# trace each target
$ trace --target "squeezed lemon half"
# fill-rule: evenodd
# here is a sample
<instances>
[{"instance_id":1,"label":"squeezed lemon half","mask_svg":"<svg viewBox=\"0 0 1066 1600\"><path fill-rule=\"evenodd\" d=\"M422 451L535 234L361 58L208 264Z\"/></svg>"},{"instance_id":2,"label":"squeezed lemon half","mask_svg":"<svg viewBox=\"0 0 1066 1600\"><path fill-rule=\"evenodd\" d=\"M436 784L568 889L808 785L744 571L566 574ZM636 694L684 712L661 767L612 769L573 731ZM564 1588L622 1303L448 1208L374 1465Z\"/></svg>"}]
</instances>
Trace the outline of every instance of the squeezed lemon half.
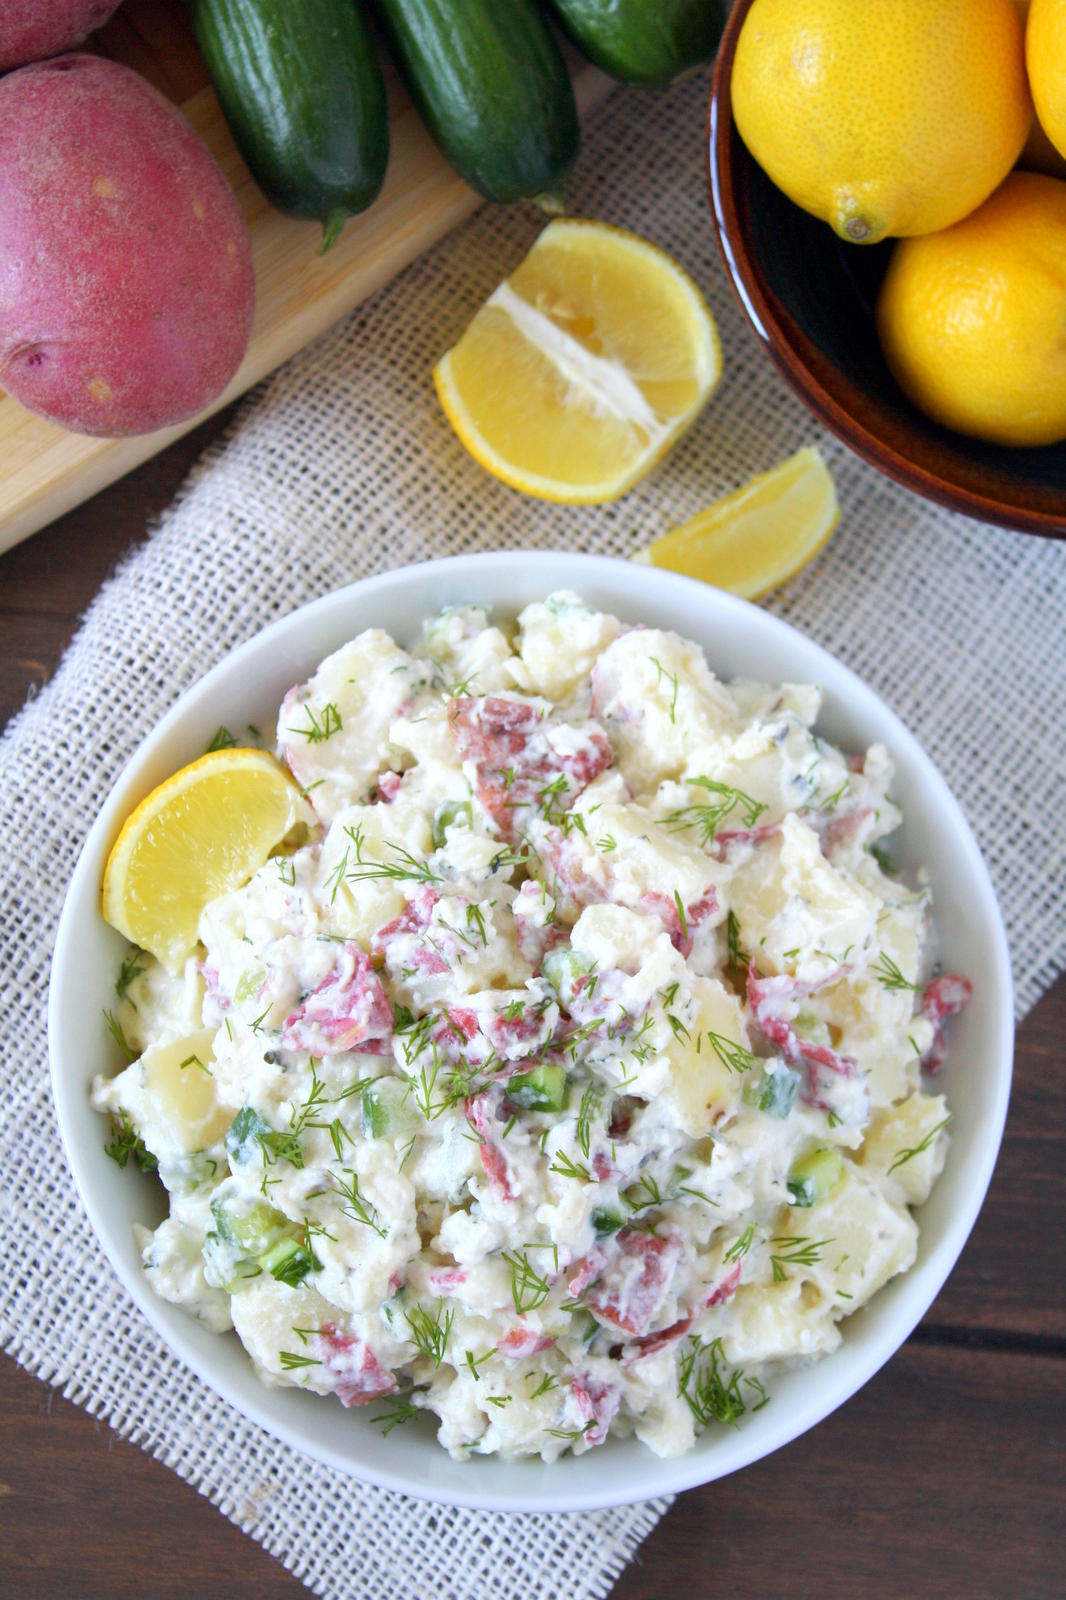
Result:
<instances>
[{"instance_id":1,"label":"squeezed lemon half","mask_svg":"<svg viewBox=\"0 0 1066 1600\"><path fill-rule=\"evenodd\" d=\"M537 497L565 503L598 503L615 499L644 477L694 420L720 379L721 347L712 316L696 285L670 257L643 239L602 223L565 219L546 227L519 268L495 291L433 373L440 402L462 443L490 473L515 488Z\"/></svg>"},{"instance_id":2,"label":"squeezed lemon half","mask_svg":"<svg viewBox=\"0 0 1066 1600\"><path fill-rule=\"evenodd\" d=\"M208 753L156 787L126 820L108 860L103 883L104 918L135 944L150 952L173 973L177 973L196 944L200 914L208 901L245 883L305 814L298 789L273 756L259 750L234 748Z\"/></svg>"},{"instance_id":3,"label":"squeezed lemon half","mask_svg":"<svg viewBox=\"0 0 1066 1600\"><path fill-rule=\"evenodd\" d=\"M755 599L794 575L819 552L834 531L840 516L834 481L817 447L801 450L663 536L633 559L699 579L747 599Z\"/></svg>"}]
</instances>

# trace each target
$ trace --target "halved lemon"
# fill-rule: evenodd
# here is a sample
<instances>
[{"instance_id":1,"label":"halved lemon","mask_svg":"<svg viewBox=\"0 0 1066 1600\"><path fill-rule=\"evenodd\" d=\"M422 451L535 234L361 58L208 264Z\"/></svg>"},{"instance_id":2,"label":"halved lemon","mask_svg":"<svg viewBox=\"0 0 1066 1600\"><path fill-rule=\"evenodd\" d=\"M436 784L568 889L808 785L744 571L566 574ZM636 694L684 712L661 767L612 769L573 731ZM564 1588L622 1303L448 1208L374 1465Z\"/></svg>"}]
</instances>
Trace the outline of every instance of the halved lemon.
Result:
<instances>
[{"instance_id":1,"label":"halved lemon","mask_svg":"<svg viewBox=\"0 0 1066 1600\"><path fill-rule=\"evenodd\" d=\"M157 786L127 819L110 854L103 882L103 913L106 920L137 945L155 955L171 972L177 973L196 944L199 916L208 901L245 883L305 814L298 789L273 756L259 750L234 748L208 753Z\"/></svg>"},{"instance_id":2,"label":"halved lemon","mask_svg":"<svg viewBox=\"0 0 1066 1600\"><path fill-rule=\"evenodd\" d=\"M836 528L840 515L834 481L817 447L804 448L770 471L752 478L748 484L719 500L639 553L634 559L693 577L748 599L755 599L794 575L820 551Z\"/></svg>"},{"instance_id":3,"label":"halved lemon","mask_svg":"<svg viewBox=\"0 0 1066 1600\"><path fill-rule=\"evenodd\" d=\"M598 503L618 498L643 477L695 419L719 380L722 363L720 342L712 316L696 285L669 256L639 237L601 223L567 219L549 223L517 270L496 290L433 373L440 401L461 442L491 474L533 496L565 503Z\"/></svg>"}]
</instances>

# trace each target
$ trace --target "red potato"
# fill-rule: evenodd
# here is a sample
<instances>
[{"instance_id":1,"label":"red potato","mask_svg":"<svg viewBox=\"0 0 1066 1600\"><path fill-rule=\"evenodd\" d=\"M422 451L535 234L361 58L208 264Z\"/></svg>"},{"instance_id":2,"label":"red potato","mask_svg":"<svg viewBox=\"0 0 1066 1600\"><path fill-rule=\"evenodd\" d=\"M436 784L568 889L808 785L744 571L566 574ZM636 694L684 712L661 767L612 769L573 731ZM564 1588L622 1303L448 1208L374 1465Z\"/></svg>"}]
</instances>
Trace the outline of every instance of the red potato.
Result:
<instances>
[{"instance_id":1,"label":"red potato","mask_svg":"<svg viewBox=\"0 0 1066 1600\"><path fill-rule=\"evenodd\" d=\"M40 59L68 51L81 44L90 33L103 25L117 8L121 0L0 0L0 72Z\"/></svg>"},{"instance_id":2,"label":"red potato","mask_svg":"<svg viewBox=\"0 0 1066 1600\"><path fill-rule=\"evenodd\" d=\"M207 149L172 104L128 68L89 55L68 55L31 65L0 79L0 386L30 409L75 432L109 437L151 432L200 412L224 390L246 351L254 307L254 279L248 233L236 199Z\"/></svg>"}]
</instances>

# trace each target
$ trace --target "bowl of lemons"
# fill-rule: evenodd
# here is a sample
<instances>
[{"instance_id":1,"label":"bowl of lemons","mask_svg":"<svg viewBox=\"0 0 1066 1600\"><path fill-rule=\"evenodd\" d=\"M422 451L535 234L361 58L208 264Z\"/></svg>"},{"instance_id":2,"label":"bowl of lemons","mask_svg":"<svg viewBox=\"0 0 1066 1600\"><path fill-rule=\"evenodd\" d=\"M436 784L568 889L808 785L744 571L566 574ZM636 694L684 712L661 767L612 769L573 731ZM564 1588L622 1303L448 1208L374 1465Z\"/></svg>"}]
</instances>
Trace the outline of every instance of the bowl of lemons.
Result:
<instances>
[{"instance_id":1,"label":"bowl of lemons","mask_svg":"<svg viewBox=\"0 0 1066 1600\"><path fill-rule=\"evenodd\" d=\"M738 0L725 31L715 71L709 114L709 186L721 247L743 306L772 359L811 410L858 453L888 475L933 500L986 521L1052 536L1066 536L1066 0L867 0Z\"/></svg>"}]
</instances>

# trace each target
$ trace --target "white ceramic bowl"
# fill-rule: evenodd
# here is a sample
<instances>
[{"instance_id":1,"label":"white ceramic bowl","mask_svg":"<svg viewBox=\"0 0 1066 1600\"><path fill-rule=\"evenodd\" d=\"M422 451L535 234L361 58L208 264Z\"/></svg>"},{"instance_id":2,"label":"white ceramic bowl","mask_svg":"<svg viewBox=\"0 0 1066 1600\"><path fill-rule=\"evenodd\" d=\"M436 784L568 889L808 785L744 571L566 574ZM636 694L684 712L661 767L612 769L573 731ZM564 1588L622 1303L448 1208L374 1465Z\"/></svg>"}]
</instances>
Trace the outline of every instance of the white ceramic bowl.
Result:
<instances>
[{"instance_id":1,"label":"white ceramic bowl","mask_svg":"<svg viewBox=\"0 0 1066 1600\"><path fill-rule=\"evenodd\" d=\"M278 621L226 658L181 699L130 760L87 839L70 886L57 937L50 992L49 1041L55 1101L67 1155L92 1225L123 1284L170 1348L219 1394L276 1436L328 1465L382 1486L441 1502L499 1510L569 1511L621 1504L685 1489L742 1468L800 1435L850 1397L895 1352L933 1301L971 1231L993 1171L1008 1104L1013 1038L1009 953L992 886L974 838L944 781L908 731L871 690L816 645L764 611L703 584L647 567L583 555L521 552L471 555L398 570L342 589ZM450 602L477 601L509 614L562 586L628 621L668 627L701 643L717 675L819 683L826 695L819 731L849 751L883 740L897 761L896 793L906 818L895 855L909 873L924 864L931 874L944 966L972 978L974 1000L953 1026L950 1057L939 1081L952 1109L952 1143L945 1171L921 1213L918 1263L845 1323L842 1348L811 1368L782 1375L772 1384L772 1403L733 1429L714 1426L681 1458L661 1461L636 1440L613 1441L576 1459L507 1463L491 1457L457 1465L436 1443L429 1417L382 1436L365 1413L297 1390L261 1387L235 1334L220 1337L150 1291L142 1273L131 1224L161 1221L165 1207L155 1182L105 1156L106 1124L87 1102L92 1077L118 1065L100 1013L110 1003L124 941L100 917L100 884L109 849L126 815L156 784L201 753L219 725L270 727L286 689L309 676L322 658L367 626L381 626L405 644L418 635L420 621Z\"/></svg>"}]
</instances>

